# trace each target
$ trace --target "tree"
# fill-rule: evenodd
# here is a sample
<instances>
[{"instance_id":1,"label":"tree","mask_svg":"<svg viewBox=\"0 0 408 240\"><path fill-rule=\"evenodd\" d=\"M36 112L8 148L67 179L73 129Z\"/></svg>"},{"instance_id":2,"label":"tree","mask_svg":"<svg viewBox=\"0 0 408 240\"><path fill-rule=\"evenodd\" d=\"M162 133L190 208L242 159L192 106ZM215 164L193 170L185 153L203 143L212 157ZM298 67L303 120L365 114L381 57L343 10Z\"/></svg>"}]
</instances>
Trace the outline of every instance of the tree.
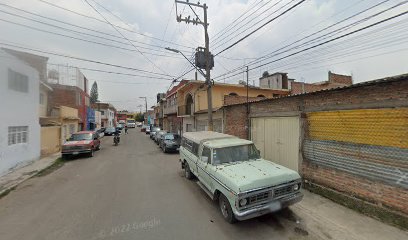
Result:
<instances>
[{"instance_id":1,"label":"tree","mask_svg":"<svg viewBox=\"0 0 408 240\"><path fill-rule=\"evenodd\" d=\"M141 113L137 113L135 117L135 121L139 122L143 122L144 120L144 115Z\"/></svg>"},{"instance_id":2,"label":"tree","mask_svg":"<svg viewBox=\"0 0 408 240\"><path fill-rule=\"evenodd\" d=\"M96 81L95 81L92 86L90 94L90 101L91 103L95 103L99 101L98 98L98 87Z\"/></svg>"}]
</instances>

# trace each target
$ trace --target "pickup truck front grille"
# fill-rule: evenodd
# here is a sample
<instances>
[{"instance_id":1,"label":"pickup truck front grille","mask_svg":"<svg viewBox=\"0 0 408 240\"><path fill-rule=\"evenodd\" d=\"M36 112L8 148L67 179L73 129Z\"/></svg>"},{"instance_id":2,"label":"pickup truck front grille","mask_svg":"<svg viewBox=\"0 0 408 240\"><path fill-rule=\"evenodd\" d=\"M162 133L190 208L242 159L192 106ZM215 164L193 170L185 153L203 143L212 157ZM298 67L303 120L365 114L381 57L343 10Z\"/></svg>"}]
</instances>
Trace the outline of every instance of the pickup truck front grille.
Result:
<instances>
[{"instance_id":1,"label":"pickup truck front grille","mask_svg":"<svg viewBox=\"0 0 408 240\"><path fill-rule=\"evenodd\" d=\"M293 190L293 185L290 185L286 186L274 189L274 196L275 198L291 193Z\"/></svg>"},{"instance_id":2,"label":"pickup truck front grille","mask_svg":"<svg viewBox=\"0 0 408 240\"><path fill-rule=\"evenodd\" d=\"M249 205L251 205L255 203L264 201L268 199L271 195L271 192L269 191L265 192L263 192L252 196L250 197L249 198Z\"/></svg>"}]
</instances>

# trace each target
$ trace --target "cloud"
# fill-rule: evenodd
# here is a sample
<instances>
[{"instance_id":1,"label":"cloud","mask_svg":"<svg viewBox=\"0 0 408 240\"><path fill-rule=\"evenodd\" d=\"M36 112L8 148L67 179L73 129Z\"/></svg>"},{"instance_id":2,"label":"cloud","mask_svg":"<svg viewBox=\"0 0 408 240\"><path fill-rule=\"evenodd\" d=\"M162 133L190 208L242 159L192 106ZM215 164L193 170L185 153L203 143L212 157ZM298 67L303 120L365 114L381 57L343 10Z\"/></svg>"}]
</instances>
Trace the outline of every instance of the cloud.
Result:
<instances>
[{"instance_id":1,"label":"cloud","mask_svg":"<svg viewBox=\"0 0 408 240\"><path fill-rule=\"evenodd\" d=\"M212 76L220 75L230 69L245 65L251 58L263 55L317 30L374 4L372 1L360 1L351 5L350 1L330 0L309 0L288 14L278 19L221 55L228 58L217 57ZM192 49L204 45L204 35L202 26L197 26L177 23L173 0L96 0L102 5L124 20L126 24L102 9L98 8L113 24L136 31L156 39L120 30L127 38L150 44L162 46L160 51L169 46L182 49L187 55L191 55L191 50L156 40L161 39L177 44L190 46ZM8 41L49 51L58 52L90 59L122 65L177 76L190 67L187 61L179 55L174 58L167 58L148 55L143 56L136 51L127 51L66 38L36 31L0 21L2 31L1 42ZM408 57L405 51L363 59L364 57L402 48L408 47L406 43L393 47L379 48L365 55L354 56L362 60L353 60L353 56L336 59L331 59L329 53L321 50L290 58L277 65L269 65L249 72L251 80L256 80L265 69L271 72L285 70L282 63L291 64L292 68L288 69L289 76L309 82L326 80L328 70L348 74L352 73L356 81L361 81L408 72L406 64ZM83 70L92 83L95 79L98 83L101 100L111 100L118 109L139 110L138 105L145 103L139 96L147 96L149 106L154 105L156 93L167 91L171 81L100 73ZM227 44L214 48L215 34L221 31L250 7L255 11L256 7L268 2L253 0L208 0L199 2L208 4L209 31L211 43L210 49L215 53L229 45ZM52 7L38 0L29 1L19 0L7 0L3 3L50 17L114 35L121 36L109 25ZM0 18L68 35L133 49L133 47L96 38L72 33L0 13ZM95 18L102 18L82 0L65 1L61 0L46 0L53 3ZM121 72L133 72L60 57L50 56L49 62ZM253 23L260 19L270 19L273 15L268 11L258 17L255 12L244 17L245 23L256 17ZM183 16L194 15L192 11L179 5L178 10L179 15L184 9ZM295 66L295 60L305 64L313 60L317 62L312 65ZM240 75L226 81L236 82L245 76ZM1 5L0 10L21 14ZM128 41L118 38L111 38L126 43ZM202 17L202 11L197 8L196 12ZM75 29L66 25L54 23L64 27ZM194 72L185 77L194 78ZM383 9L392 4L388 4L377 9ZM52 23L52 22L36 17L36 19ZM236 33L246 29L242 26ZM281 6L290 0L280 2ZM160 54L173 54L161 52L156 52ZM311 55L316 56L311 60ZM239 39L235 35L234 40ZM124 84L130 82L136 84ZM240 59L232 60L227 58Z\"/></svg>"}]
</instances>

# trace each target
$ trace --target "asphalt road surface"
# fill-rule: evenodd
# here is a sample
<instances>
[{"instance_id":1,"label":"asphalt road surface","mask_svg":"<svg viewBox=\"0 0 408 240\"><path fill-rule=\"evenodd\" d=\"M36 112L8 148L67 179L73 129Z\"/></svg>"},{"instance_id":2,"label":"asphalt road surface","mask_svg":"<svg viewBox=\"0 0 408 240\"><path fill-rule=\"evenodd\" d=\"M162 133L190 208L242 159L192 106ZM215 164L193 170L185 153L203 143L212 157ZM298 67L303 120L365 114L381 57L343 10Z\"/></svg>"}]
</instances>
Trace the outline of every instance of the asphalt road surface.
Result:
<instances>
[{"instance_id":1,"label":"asphalt road surface","mask_svg":"<svg viewBox=\"0 0 408 240\"><path fill-rule=\"evenodd\" d=\"M149 137L137 129L130 129L128 135L123 135L119 146L113 146L111 137L103 137L102 148L93 158L80 158L70 160L62 167L47 175L30 179L22 184L8 195L0 199L0 240L14 240L37 239L41 240L108 239L243 239L320 239L303 226L301 219L289 210L238 223L232 225L224 221L216 203L211 201L195 182L185 179L179 165L178 154L164 154Z\"/></svg>"}]
</instances>

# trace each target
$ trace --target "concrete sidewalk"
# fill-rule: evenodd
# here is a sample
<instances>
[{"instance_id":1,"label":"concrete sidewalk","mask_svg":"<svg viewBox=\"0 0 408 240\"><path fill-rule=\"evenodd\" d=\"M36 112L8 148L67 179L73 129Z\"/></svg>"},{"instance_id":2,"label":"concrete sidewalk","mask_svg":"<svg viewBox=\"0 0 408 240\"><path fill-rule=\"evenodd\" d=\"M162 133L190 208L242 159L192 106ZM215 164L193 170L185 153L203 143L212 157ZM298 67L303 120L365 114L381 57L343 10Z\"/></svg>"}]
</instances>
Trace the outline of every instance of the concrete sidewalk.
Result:
<instances>
[{"instance_id":1,"label":"concrete sidewalk","mask_svg":"<svg viewBox=\"0 0 408 240\"><path fill-rule=\"evenodd\" d=\"M408 239L408 232L386 224L367 216L333 202L330 200L306 190L304 190L304 199L300 202L292 206L291 208L300 219L302 219L301 223L309 233L322 239L351 240L384 240L382 239L393 240Z\"/></svg>"},{"instance_id":2,"label":"concrete sidewalk","mask_svg":"<svg viewBox=\"0 0 408 240\"><path fill-rule=\"evenodd\" d=\"M32 177L40 171L50 166L54 163L56 159L60 157L61 154L58 152L33 162L25 166L16 169L6 174L7 175L0 176L0 197L4 193L11 190L21 183Z\"/></svg>"}]
</instances>

